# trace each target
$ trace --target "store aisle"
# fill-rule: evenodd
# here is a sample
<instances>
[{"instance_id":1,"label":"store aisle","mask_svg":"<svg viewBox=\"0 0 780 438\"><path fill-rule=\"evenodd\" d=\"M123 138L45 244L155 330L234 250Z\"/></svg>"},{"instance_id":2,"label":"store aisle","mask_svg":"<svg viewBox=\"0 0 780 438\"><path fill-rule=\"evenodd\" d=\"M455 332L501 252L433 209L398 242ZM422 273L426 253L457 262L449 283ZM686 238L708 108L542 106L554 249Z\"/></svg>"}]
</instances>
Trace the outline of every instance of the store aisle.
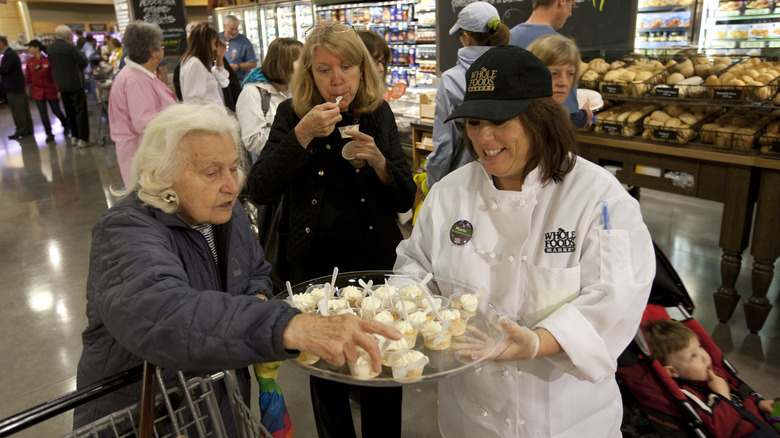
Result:
<instances>
[{"instance_id":1,"label":"store aisle","mask_svg":"<svg viewBox=\"0 0 780 438\"><path fill-rule=\"evenodd\" d=\"M0 419L74 389L76 365L81 351L80 333L86 325L84 293L88 264L91 227L114 201L107 188L121 181L113 146L95 146L83 149L66 146L59 125L55 122L56 144L45 144L45 135L35 110L36 134L20 142L5 139L14 130L8 106L1 106L0 114L0 221L3 225L0 235L0 331L3 335L0 345L0 398ZM718 237L722 208L720 204L643 190L641 203L644 216L653 235L675 265L697 306L695 315L741 372L743 378L766 396L780 397L780 310L774 308L762 330L757 336L746 331L741 306L728 324L718 323L714 316L712 294L720 283ZM410 386L404 393L404 437L437 437L435 385ZM280 380L298 436L305 438L317 436L311 418L307 376L290 364L282 367ZM59 436L70 428L70 414L65 414L17 436L43 438ZM746 253L737 286L745 299L749 295L752 260ZM777 308L780 275L776 275L769 293L770 299ZM97 119L93 116L91 120L96 130Z\"/></svg>"}]
</instances>

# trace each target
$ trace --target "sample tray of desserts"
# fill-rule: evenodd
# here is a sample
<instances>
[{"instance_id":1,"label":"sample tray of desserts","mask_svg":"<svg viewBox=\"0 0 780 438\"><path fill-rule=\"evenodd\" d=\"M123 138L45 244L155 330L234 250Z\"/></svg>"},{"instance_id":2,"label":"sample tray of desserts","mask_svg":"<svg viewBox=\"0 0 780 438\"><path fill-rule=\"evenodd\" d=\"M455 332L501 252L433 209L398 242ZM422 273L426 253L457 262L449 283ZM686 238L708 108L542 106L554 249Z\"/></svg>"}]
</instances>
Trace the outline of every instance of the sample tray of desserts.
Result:
<instances>
[{"instance_id":1,"label":"sample tray of desserts","mask_svg":"<svg viewBox=\"0 0 780 438\"><path fill-rule=\"evenodd\" d=\"M394 327L403 335L402 340L394 341L375 335L383 360L382 370L378 374L372 370L369 355L358 346L358 361L335 367L307 351L292 361L310 375L363 386L393 386L438 380L470 371L500 354L506 347L507 334L499 325L498 316L488 303L484 291L464 283L430 275L421 278L385 271L345 272L334 276L316 278L292 287L274 298L286 301L302 311L333 315L351 313L363 318L373 319Z\"/></svg>"}]
</instances>

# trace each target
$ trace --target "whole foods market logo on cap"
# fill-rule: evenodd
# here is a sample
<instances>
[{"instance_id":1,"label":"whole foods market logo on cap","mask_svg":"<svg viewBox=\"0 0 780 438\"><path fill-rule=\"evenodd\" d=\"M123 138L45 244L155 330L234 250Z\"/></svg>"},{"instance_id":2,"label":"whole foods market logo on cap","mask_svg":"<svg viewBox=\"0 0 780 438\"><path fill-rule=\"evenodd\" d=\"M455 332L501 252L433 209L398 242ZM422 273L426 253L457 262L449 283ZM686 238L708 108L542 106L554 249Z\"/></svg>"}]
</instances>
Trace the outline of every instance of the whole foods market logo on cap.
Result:
<instances>
[{"instance_id":1,"label":"whole foods market logo on cap","mask_svg":"<svg viewBox=\"0 0 780 438\"><path fill-rule=\"evenodd\" d=\"M495 78L498 70L489 70L483 66L481 69L472 73L469 82L467 92L474 92L495 91Z\"/></svg>"}]
</instances>

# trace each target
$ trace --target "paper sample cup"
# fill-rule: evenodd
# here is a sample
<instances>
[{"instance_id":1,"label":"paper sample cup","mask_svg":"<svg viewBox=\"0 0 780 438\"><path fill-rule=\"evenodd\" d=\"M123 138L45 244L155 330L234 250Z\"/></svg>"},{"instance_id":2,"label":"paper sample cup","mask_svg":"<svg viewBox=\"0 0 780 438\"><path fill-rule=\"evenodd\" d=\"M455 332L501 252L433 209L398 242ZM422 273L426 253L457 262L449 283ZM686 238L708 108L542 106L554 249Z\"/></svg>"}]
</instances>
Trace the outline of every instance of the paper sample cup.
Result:
<instances>
[{"instance_id":1,"label":"paper sample cup","mask_svg":"<svg viewBox=\"0 0 780 438\"><path fill-rule=\"evenodd\" d=\"M392 374L395 379L401 379L405 381L410 381L419 380L425 367L429 361L428 357L419 351L413 350L403 350L394 352L389 356L389 360L392 371Z\"/></svg>"},{"instance_id":2,"label":"paper sample cup","mask_svg":"<svg viewBox=\"0 0 780 438\"><path fill-rule=\"evenodd\" d=\"M307 365L311 365L319 361L320 357L313 354L305 351L301 351L300 355L294 359L296 362L301 363Z\"/></svg>"},{"instance_id":3,"label":"paper sample cup","mask_svg":"<svg viewBox=\"0 0 780 438\"><path fill-rule=\"evenodd\" d=\"M468 312L461 310L450 309L441 311L441 315L444 320L450 320L452 327L454 331L453 336L461 336L465 333L470 316Z\"/></svg>"},{"instance_id":4,"label":"paper sample cup","mask_svg":"<svg viewBox=\"0 0 780 438\"><path fill-rule=\"evenodd\" d=\"M453 309L462 310L466 312L471 316L475 315L477 311L479 302L477 297L473 294L467 293L459 293L453 295L450 297Z\"/></svg>"},{"instance_id":5,"label":"paper sample cup","mask_svg":"<svg viewBox=\"0 0 780 438\"><path fill-rule=\"evenodd\" d=\"M356 168L361 168L366 165L366 161L362 159L355 158L355 146L354 142L350 141L342 147L342 157L349 161L352 166Z\"/></svg>"},{"instance_id":6,"label":"paper sample cup","mask_svg":"<svg viewBox=\"0 0 780 438\"><path fill-rule=\"evenodd\" d=\"M349 369L352 376L358 379L371 379L380 374L372 369L371 359L369 353L358 346L358 356L355 362L348 362Z\"/></svg>"},{"instance_id":7,"label":"paper sample cup","mask_svg":"<svg viewBox=\"0 0 780 438\"><path fill-rule=\"evenodd\" d=\"M421 332L423 336L425 347L431 350L445 350L449 348L454 331L451 324L445 321L444 325L436 321L429 321L423 325Z\"/></svg>"}]
</instances>

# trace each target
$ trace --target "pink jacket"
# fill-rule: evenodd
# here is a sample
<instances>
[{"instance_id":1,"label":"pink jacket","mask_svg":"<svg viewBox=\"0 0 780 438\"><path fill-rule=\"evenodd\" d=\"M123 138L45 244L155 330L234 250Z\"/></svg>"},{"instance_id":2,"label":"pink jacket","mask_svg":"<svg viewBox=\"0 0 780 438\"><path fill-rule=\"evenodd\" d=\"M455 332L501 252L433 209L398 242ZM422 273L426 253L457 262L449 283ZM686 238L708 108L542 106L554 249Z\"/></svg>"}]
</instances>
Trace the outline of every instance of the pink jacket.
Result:
<instances>
[{"instance_id":1,"label":"pink jacket","mask_svg":"<svg viewBox=\"0 0 780 438\"><path fill-rule=\"evenodd\" d=\"M123 181L126 185L129 183L132 160L138 148L143 131L147 124L156 114L169 106L178 103L174 93L151 72L130 60L126 58L126 65L115 78L110 91L108 112L111 136L116 145L116 153Z\"/></svg>"}]
</instances>

